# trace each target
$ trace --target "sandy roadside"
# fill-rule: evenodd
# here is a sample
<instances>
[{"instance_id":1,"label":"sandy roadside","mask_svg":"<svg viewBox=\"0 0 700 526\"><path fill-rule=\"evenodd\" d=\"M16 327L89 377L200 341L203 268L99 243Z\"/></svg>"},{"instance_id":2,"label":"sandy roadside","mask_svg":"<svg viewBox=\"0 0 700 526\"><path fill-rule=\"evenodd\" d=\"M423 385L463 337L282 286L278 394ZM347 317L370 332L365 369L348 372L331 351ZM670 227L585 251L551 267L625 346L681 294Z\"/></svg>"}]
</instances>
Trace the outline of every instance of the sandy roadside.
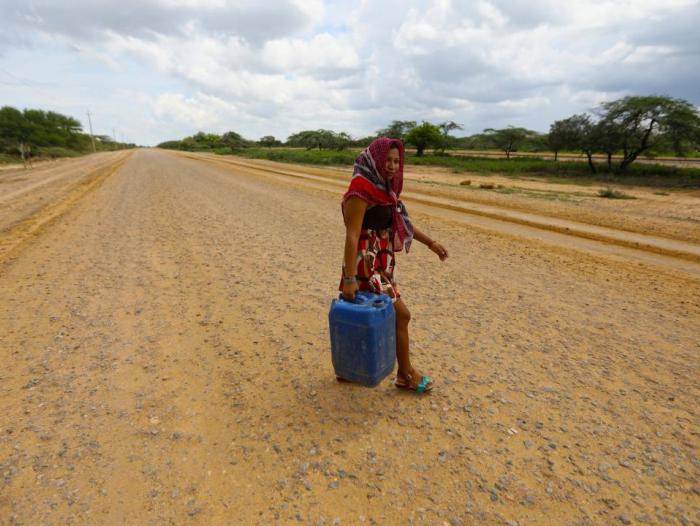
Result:
<instances>
[{"instance_id":1,"label":"sandy roadside","mask_svg":"<svg viewBox=\"0 0 700 526\"><path fill-rule=\"evenodd\" d=\"M698 243L700 239L700 194L697 190L661 189L610 184L602 185L588 185L555 183L536 177L519 178L471 173L455 173L449 169L438 167L406 166L405 179L405 190L431 194L566 219L633 232L655 235ZM302 170L315 175L344 181L347 177L348 167L323 167L280 163L206 154L183 154L193 158L208 158L221 163L228 160L266 167L296 171ZM612 188L634 199L606 199L599 197L598 191Z\"/></svg>"},{"instance_id":2,"label":"sandy roadside","mask_svg":"<svg viewBox=\"0 0 700 526\"><path fill-rule=\"evenodd\" d=\"M700 289L697 281L650 267L622 263L477 229L416 212L414 220L450 248L451 258L443 264L420 246L399 259L398 278L412 313L415 363L440 383L434 394L421 398L394 389L388 380L374 390L335 383L329 361L326 313L337 282L342 236L337 196L248 172L153 151L139 151L115 174L77 203L0 270L0 485L0 516L10 524L225 524L229 523L372 524L682 524L700 520L698 438Z\"/></svg>"}]
</instances>

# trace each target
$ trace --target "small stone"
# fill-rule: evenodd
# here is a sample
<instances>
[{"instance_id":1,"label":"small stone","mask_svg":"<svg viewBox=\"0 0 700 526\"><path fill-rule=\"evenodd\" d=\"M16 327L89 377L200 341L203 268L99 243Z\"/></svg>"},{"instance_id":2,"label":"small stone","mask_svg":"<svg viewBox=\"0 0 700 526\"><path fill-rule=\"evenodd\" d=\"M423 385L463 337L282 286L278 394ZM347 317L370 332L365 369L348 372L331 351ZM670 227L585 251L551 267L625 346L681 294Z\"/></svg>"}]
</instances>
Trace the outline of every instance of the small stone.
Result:
<instances>
[{"instance_id":1,"label":"small stone","mask_svg":"<svg viewBox=\"0 0 700 526\"><path fill-rule=\"evenodd\" d=\"M620 515L619 517L618 515L618 519L622 524L626 525L630 525L631 523L631 521L624 515Z\"/></svg>"},{"instance_id":2,"label":"small stone","mask_svg":"<svg viewBox=\"0 0 700 526\"><path fill-rule=\"evenodd\" d=\"M310 491L312 489L312 485L310 481L305 479L303 482L305 489Z\"/></svg>"},{"instance_id":3,"label":"small stone","mask_svg":"<svg viewBox=\"0 0 700 526\"><path fill-rule=\"evenodd\" d=\"M496 491L494 490L492 490L490 494L490 500L494 502L498 501L498 495Z\"/></svg>"},{"instance_id":4,"label":"small stone","mask_svg":"<svg viewBox=\"0 0 700 526\"><path fill-rule=\"evenodd\" d=\"M337 472L338 477L343 478L347 477L347 473L346 471L342 469L338 469Z\"/></svg>"},{"instance_id":5,"label":"small stone","mask_svg":"<svg viewBox=\"0 0 700 526\"><path fill-rule=\"evenodd\" d=\"M329 483L328 486L329 489L337 489L339 484L338 481L333 481Z\"/></svg>"},{"instance_id":6,"label":"small stone","mask_svg":"<svg viewBox=\"0 0 700 526\"><path fill-rule=\"evenodd\" d=\"M517 521L513 520L507 520L506 523L509 526L519 526L519 523Z\"/></svg>"},{"instance_id":7,"label":"small stone","mask_svg":"<svg viewBox=\"0 0 700 526\"><path fill-rule=\"evenodd\" d=\"M547 494L551 496L553 493L553 485L551 481L548 481L545 490Z\"/></svg>"},{"instance_id":8,"label":"small stone","mask_svg":"<svg viewBox=\"0 0 700 526\"><path fill-rule=\"evenodd\" d=\"M520 502L521 504L526 506L535 504L535 498L531 495L526 495Z\"/></svg>"},{"instance_id":9,"label":"small stone","mask_svg":"<svg viewBox=\"0 0 700 526\"><path fill-rule=\"evenodd\" d=\"M533 442L529 440L525 440L524 439L523 444L526 449L529 449L533 447Z\"/></svg>"}]
</instances>

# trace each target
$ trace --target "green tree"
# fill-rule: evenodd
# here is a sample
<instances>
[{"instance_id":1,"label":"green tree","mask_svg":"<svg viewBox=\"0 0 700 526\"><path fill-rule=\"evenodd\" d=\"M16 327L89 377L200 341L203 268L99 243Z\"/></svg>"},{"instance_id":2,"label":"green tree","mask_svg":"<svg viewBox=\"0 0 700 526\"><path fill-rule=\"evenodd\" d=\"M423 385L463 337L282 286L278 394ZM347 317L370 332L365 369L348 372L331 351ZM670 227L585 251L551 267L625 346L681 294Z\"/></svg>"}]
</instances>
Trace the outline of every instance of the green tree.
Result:
<instances>
[{"instance_id":1,"label":"green tree","mask_svg":"<svg viewBox=\"0 0 700 526\"><path fill-rule=\"evenodd\" d=\"M405 142L416 147L417 151L416 156L423 156L424 152L427 147L439 148L443 141L443 136L438 126L424 121L421 125L416 126L409 130L405 137Z\"/></svg>"},{"instance_id":2,"label":"green tree","mask_svg":"<svg viewBox=\"0 0 700 526\"><path fill-rule=\"evenodd\" d=\"M0 141L5 151L15 150L20 143L30 142L31 132L31 126L22 112L12 107L6 106L0 108Z\"/></svg>"},{"instance_id":3,"label":"green tree","mask_svg":"<svg viewBox=\"0 0 700 526\"><path fill-rule=\"evenodd\" d=\"M4 151L13 152L23 145L32 147L45 148L55 147L72 149L78 151L84 151L87 145L88 137L81 133L82 128L80 122L73 118L55 112L32 109L18 110L8 106L0 108L0 146Z\"/></svg>"},{"instance_id":4,"label":"green tree","mask_svg":"<svg viewBox=\"0 0 700 526\"><path fill-rule=\"evenodd\" d=\"M602 104L602 120L612 123L618 127L623 153L623 158L618 167L619 171L623 172L637 159L639 155L653 148L658 141L664 136L670 136L677 145L681 145L683 137L692 140L700 136L700 115L697 108L687 101L664 96L629 96L622 99Z\"/></svg>"},{"instance_id":5,"label":"green tree","mask_svg":"<svg viewBox=\"0 0 700 526\"><path fill-rule=\"evenodd\" d=\"M351 136L345 132L334 133L334 138L333 136L334 144L335 148L340 151L344 150L347 146L351 144L352 140Z\"/></svg>"},{"instance_id":6,"label":"green tree","mask_svg":"<svg viewBox=\"0 0 700 526\"><path fill-rule=\"evenodd\" d=\"M182 149L181 141L179 140L169 140L171 141L166 141L161 143L157 145L157 148L170 149L178 150Z\"/></svg>"},{"instance_id":7,"label":"green tree","mask_svg":"<svg viewBox=\"0 0 700 526\"><path fill-rule=\"evenodd\" d=\"M219 144L233 149L240 149L245 147L249 145L249 141L245 139L239 134L233 131L228 131L222 135Z\"/></svg>"},{"instance_id":8,"label":"green tree","mask_svg":"<svg viewBox=\"0 0 700 526\"><path fill-rule=\"evenodd\" d=\"M613 154L621 149L623 145L623 132L618 124L608 119L604 118L593 124L590 133L590 141L594 149L599 152L605 153L607 157L607 166L609 171L612 171L612 158Z\"/></svg>"},{"instance_id":9,"label":"green tree","mask_svg":"<svg viewBox=\"0 0 700 526\"><path fill-rule=\"evenodd\" d=\"M570 118L556 121L551 125L547 139L548 145L555 155L555 161L558 160L558 153L562 150L567 149L574 150L579 149L580 137L580 131L577 127L575 122Z\"/></svg>"},{"instance_id":10,"label":"green tree","mask_svg":"<svg viewBox=\"0 0 700 526\"><path fill-rule=\"evenodd\" d=\"M397 139L404 140L407 134L411 129L415 128L417 124L416 121L406 121L394 120L385 129L378 130L377 135L379 136Z\"/></svg>"},{"instance_id":11,"label":"green tree","mask_svg":"<svg viewBox=\"0 0 700 526\"><path fill-rule=\"evenodd\" d=\"M291 146L304 147L308 150L315 148L322 149L323 145L323 138L321 133L317 130L304 130L288 136L287 144Z\"/></svg>"},{"instance_id":12,"label":"green tree","mask_svg":"<svg viewBox=\"0 0 700 526\"><path fill-rule=\"evenodd\" d=\"M575 150L579 150L586 154L589 167L593 174L597 172L592 156L595 152L599 151L600 143L594 132L594 124L591 120L590 116L586 114L577 114L565 119L558 121L557 131L561 136L562 149Z\"/></svg>"},{"instance_id":13,"label":"green tree","mask_svg":"<svg viewBox=\"0 0 700 526\"><path fill-rule=\"evenodd\" d=\"M507 159L510 159L510 154L518 149L520 145L524 143L529 138L537 133L523 128L510 126L503 129L498 129L488 128L484 130L484 134L489 138L491 145L505 152Z\"/></svg>"},{"instance_id":14,"label":"green tree","mask_svg":"<svg viewBox=\"0 0 700 526\"><path fill-rule=\"evenodd\" d=\"M335 149L342 150L350 144L351 138L347 133L343 132L338 133L331 130L320 129L316 130L304 130L291 135L287 138L287 144L291 146L304 147L308 150L316 148L320 149Z\"/></svg>"},{"instance_id":15,"label":"green tree","mask_svg":"<svg viewBox=\"0 0 700 526\"><path fill-rule=\"evenodd\" d=\"M270 147L276 146L282 143L279 142L281 141L276 140L274 136L268 135L269 136L265 136L261 137L259 141L258 141L261 146Z\"/></svg>"},{"instance_id":16,"label":"green tree","mask_svg":"<svg viewBox=\"0 0 700 526\"><path fill-rule=\"evenodd\" d=\"M442 134L442 142L439 149L440 149L441 153L444 153L445 149L452 146L454 142L454 138L449 135L451 131L458 129L462 131L463 126L453 121L447 121L437 125Z\"/></svg>"}]
</instances>

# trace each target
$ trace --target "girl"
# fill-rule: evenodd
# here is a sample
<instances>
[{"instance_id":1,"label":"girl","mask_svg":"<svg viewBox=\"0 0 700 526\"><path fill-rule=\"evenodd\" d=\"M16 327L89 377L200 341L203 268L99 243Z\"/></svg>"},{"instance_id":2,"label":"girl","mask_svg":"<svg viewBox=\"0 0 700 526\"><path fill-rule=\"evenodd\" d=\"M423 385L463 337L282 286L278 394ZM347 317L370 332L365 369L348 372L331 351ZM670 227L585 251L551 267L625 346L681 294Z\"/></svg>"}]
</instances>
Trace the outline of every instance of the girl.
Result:
<instances>
[{"instance_id":1,"label":"girl","mask_svg":"<svg viewBox=\"0 0 700 526\"><path fill-rule=\"evenodd\" d=\"M398 369L395 386L422 393L433 388L433 380L414 369L410 362L408 326L410 319L410 312L401 298L394 279L394 253L405 248L408 253L413 238L423 243L443 261L448 257L448 252L442 245L419 230L409 220L405 206L399 199L403 184L404 146L398 139L378 138L356 158L351 183L343 198L342 205L346 234L342 283L340 289L346 299L353 300L356 292L360 290L387 294L393 299L396 316L396 335Z\"/></svg>"}]
</instances>

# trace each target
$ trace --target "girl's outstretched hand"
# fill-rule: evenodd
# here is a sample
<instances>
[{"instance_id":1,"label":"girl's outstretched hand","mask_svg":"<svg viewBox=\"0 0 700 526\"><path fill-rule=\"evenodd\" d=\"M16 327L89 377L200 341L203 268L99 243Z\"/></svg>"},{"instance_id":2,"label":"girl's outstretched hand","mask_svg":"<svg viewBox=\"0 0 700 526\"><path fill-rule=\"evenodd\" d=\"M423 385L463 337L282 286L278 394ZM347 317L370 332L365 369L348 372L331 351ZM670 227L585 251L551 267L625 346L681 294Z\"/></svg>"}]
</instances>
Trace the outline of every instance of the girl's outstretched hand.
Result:
<instances>
[{"instance_id":1,"label":"girl's outstretched hand","mask_svg":"<svg viewBox=\"0 0 700 526\"><path fill-rule=\"evenodd\" d=\"M443 261L448 258L448 253L447 249L438 242L434 240L429 246L430 250L431 250L437 254L441 261Z\"/></svg>"}]
</instances>

